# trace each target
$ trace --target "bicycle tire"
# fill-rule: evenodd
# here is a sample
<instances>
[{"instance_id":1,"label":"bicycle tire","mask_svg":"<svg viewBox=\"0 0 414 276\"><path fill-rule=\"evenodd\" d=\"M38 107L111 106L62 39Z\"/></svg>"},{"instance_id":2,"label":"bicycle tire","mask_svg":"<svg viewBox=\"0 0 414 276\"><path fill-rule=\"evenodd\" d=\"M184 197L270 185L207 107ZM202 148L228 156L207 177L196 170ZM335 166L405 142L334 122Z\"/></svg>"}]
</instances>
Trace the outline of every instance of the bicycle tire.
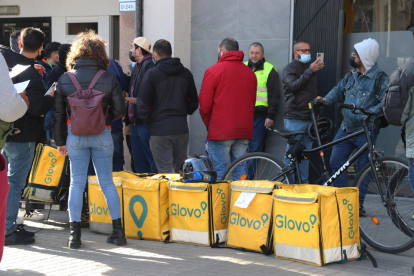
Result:
<instances>
[{"instance_id":1,"label":"bicycle tire","mask_svg":"<svg viewBox=\"0 0 414 276\"><path fill-rule=\"evenodd\" d=\"M245 167L243 176L248 176L244 179L253 180L267 180L285 182L283 183L289 184L293 183L291 173L287 172L281 174L286 167L283 162L278 159L272 155L267 153L257 152L249 153L235 160L226 170L223 175L223 180L237 180L232 177L234 170L245 163ZM254 176L250 175L254 171ZM249 170L247 167L252 168L254 168ZM273 165L273 168L269 167ZM263 174L266 172L268 174Z\"/></svg>"},{"instance_id":2,"label":"bicycle tire","mask_svg":"<svg viewBox=\"0 0 414 276\"><path fill-rule=\"evenodd\" d=\"M413 235L407 235L407 230L409 226L408 219L405 214L401 213L402 208L398 208L401 196L396 196L398 191L397 187L404 186L408 194L408 197L404 197L409 204L414 203L414 193L412 193L410 185L406 176L406 172L408 172L408 165L405 159L395 157L379 157L376 162L376 170L385 201L385 205L383 202L374 177L373 177L371 165L367 164L357 175L354 182L354 186L360 188L362 184L367 185L367 193L365 197L364 205L367 211L367 217L360 217L360 233L363 240L372 247L382 252L389 253L400 253L408 250L414 247L414 239ZM383 181L385 177L388 181Z\"/></svg>"}]
</instances>

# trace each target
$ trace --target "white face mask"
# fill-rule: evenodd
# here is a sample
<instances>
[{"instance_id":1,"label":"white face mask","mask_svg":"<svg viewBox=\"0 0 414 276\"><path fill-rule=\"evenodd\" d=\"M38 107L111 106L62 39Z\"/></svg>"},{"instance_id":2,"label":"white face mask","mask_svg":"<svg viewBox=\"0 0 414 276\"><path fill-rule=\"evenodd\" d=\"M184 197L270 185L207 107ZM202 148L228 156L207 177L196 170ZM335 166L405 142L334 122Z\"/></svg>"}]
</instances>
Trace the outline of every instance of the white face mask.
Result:
<instances>
[{"instance_id":1,"label":"white face mask","mask_svg":"<svg viewBox=\"0 0 414 276\"><path fill-rule=\"evenodd\" d=\"M309 54L301 54L299 58L299 60L300 62L305 64L309 62L311 59L311 55Z\"/></svg>"}]
</instances>

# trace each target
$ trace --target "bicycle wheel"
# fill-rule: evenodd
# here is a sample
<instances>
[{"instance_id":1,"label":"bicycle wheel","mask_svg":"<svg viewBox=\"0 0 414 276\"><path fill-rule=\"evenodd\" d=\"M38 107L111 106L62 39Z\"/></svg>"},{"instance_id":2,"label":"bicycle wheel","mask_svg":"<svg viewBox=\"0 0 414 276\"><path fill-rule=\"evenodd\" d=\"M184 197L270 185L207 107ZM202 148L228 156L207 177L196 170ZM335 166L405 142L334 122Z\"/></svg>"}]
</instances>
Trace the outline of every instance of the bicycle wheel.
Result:
<instances>
[{"instance_id":1,"label":"bicycle wheel","mask_svg":"<svg viewBox=\"0 0 414 276\"><path fill-rule=\"evenodd\" d=\"M360 227L361 237L372 247L380 251L388 253L399 253L408 250L414 246L414 236L412 214L414 210L414 194L408 180L408 163L403 159L395 157L382 157L377 159L376 170L380 184L380 191L377 185L370 164L368 164L357 174L354 184L360 191L367 190L365 198L360 195L360 202L364 205L366 212L366 217L360 217ZM384 202L381 197L382 193Z\"/></svg>"},{"instance_id":2,"label":"bicycle wheel","mask_svg":"<svg viewBox=\"0 0 414 276\"><path fill-rule=\"evenodd\" d=\"M287 184L291 184L292 182L291 172L285 170L286 166L279 160L270 154L258 152L249 153L235 160L230 166L223 174L223 179L233 181L242 179L253 180L265 180L278 181L283 182ZM240 176L239 179L235 179L237 175Z\"/></svg>"}]
</instances>

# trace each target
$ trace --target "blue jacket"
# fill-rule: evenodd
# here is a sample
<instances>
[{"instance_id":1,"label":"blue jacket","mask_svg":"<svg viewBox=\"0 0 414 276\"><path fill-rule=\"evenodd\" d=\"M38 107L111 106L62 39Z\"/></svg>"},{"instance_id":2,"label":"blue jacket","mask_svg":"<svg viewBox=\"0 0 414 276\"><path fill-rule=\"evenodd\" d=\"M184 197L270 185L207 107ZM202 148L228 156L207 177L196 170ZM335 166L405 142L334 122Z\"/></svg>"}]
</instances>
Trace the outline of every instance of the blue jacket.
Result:
<instances>
[{"instance_id":1,"label":"blue jacket","mask_svg":"<svg viewBox=\"0 0 414 276\"><path fill-rule=\"evenodd\" d=\"M106 70L116 76L123 92L126 88L126 80L123 71L121 67L116 61L112 60L110 60L110 66ZM122 120L122 118L119 119L113 122L111 127L112 129L112 133L118 132L122 132L123 125Z\"/></svg>"},{"instance_id":2,"label":"blue jacket","mask_svg":"<svg viewBox=\"0 0 414 276\"><path fill-rule=\"evenodd\" d=\"M328 105L339 102L345 98L344 104L352 104L366 109L371 112L376 112L383 109L382 100L384 97L389 85L389 80L387 75L383 76L379 91L375 91L375 81L378 75L381 72L376 63L372 68L365 73L358 76L358 71L355 69L351 71L351 74L347 74L326 96L325 99ZM367 116L361 113L359 114L354 114L348 109L342 109L342 114L344 118L341 125L341 128L348 133L363 130L363 119ZM370 127L374 126L374 120L379 116L371 118Z\"/></svg>"}]
</instances>

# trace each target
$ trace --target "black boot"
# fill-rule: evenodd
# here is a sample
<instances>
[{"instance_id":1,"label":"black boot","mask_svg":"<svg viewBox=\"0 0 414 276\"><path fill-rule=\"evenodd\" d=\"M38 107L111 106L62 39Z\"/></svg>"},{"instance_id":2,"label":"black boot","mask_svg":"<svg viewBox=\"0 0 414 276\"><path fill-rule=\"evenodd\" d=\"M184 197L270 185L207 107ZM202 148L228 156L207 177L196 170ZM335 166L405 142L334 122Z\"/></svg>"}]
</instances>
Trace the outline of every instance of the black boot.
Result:
<instances>
[{"instance_id":1,"label":"black boot","mask_svg":"<svg viewBox=\"0 0 414 276\"><path fill-rule=\"evenodd\" d=\"M68 247L72 249L76 249L80 248L81 244L81 222L70 222L70 236L68 242Z\"/></svg>"},{"instance_id":2,"label":"black boot","mask_svg":"<svg viewBox=\"0 0 414 276\"><path fill-rule=\"evenodd\" d=\"M127 244L127 242L125 238L125 235L121 220L121 218L114 220L112 220L113 229L112 233L107 239L107 243L112 243L119 246L122 246Z\"/></svg>"}]
</instances>

